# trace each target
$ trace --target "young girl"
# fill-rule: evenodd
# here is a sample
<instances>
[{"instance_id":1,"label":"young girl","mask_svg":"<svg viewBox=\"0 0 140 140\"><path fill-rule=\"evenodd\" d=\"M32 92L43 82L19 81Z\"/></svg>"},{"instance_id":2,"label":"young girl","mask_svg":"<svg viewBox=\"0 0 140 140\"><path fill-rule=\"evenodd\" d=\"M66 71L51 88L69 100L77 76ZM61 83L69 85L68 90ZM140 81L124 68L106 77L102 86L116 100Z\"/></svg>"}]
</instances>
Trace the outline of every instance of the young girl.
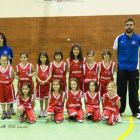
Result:
<instances>
[{"instance_id":1,"label":"young girl","mask_svg":"<svg viewBox=\"0 0 140 140\"><path fill-rule=\"evenodd\" d=\"M84 119L84 115L82 107L81 99L82 95L82 91L80 90L79 89L78 80L75 78L71 78L69 83L69 87L70 91L68 92L67 93L67 99L66 106L68 114L70 119L73 119L81 123L82 123Z\"/></svg>"},{"instance_id":2,"label":"young girl","mask_svg":"<svg viewBox=\"0 0 140 140\"><path fill-rule=\"evenodd\" d=\"M52 81L51 88L51 94L49 96L49 107L47 109L47 115L49 115L54 116L51 118L55 118L53 119L57 122L55 123L59 123L63 122L63 112L64 108L63 110L65 98L65 92L62 91L62 88L61 81L57 79L56 79Z\"/></svg>"},{"instance_id":3,"label":"young girl","mask_svg":"<svg viewBox=\"0 0 140 140\"><path fill-rule=\"evenodd\" d=\"M113 77L115 62L114 62L110 60L111 56L111 54L109 50L107 49L105 49L102 54L103 61L99 62L99 90L101 94L101 97L103 97L103 94L107 92L106 89L107 84L112 81L114 81Z\"/></svg>"},{"instance_id":4,"label":"young girl","mask_svg":"<svg viewBox=\"0 0 140 140\"><path fill-rule=\"evenodd\" d=\"M9 110L10 110L11 104L15 102L15 93L14 88L12 83L14 79L14 71L13 69L8 63L9 60L7 55L1 55L0 62L1 62L0 69L0 102L2 109L3 113L2 115L2 119L8 118L9 119L11 118ZM7 103L7 113L5 107Z\"/></svg>"},{"instance_id":5,"label":"young girl","mask_svg":"<svg viewBox=\"0 0 140 140\"><path fill-rule=\"evenodd\" d=\"M67 66L69 74L69 79L73 78L77 78L79 85L81 90L83 91L83 66L85 62L85 58L83 57L82 50L80 44L76 44L78 43L74 44L73 45L70 52L70 58L67 59L68 67Z\"/></svg>"},{"instance_id":6,"label":"young girl","mask_svg":"<svg viewBox=\"0 0 140 140\"><path fill-rule=\"evenodd\" d=\"M40 106L41 110L39 116L37 117L45 117L46 115L46 111L48 103L48 98L50 86L50 82L49 81L52 75L52 70L50 68L49 63L50 65L49 60L49 58L46 52L42 51L39 53L38 62L38 63L36 67L36 80L37 84L36 89L36 99L40 100ZM45 100L45 108L43 111L43 100Z\"/></svg>"},{"instance_id":7,"label":"young girl","mask_svg":"<svg viewBox=\"0 0 140 140\"><path fill-rule=\"evenodd\" d=\"M106 122L110 125L114 125L116 121L120 122L122 121L121 117L119 113L120 105L121 107L120 97L117 95L116 90L116 86L114 82L110 82L109 84L108 82L107 89L108 92L103 95L103 112L102 116L103 118L101 119L106 120L108 121Z\"/></svg>"},{"instance_id":8,"label":"young girl","mask_svg":"<svg viewBox=\"0 0 140 140\"><path fill-rule=\"evenodd\" d=\"M65 92L66 88L66 64L63 60L63 55L61 50L56 50L54 54L54 60L51 64L52 72L52 80L55 79L60 79L62 86L62 87Z\"/></svg>"},{"instance_id":9,"label":"young girl","mask_svg":"<svg viewBox=\"0 0 140 140\"><path fill-rule=\"evenodd\" d=\"M15 78L18 80L18 87L17 94L18 96L21 91L22 84L25 82L29 82L31 86L31 88L34 94L34 84L32 78L35 74L35 70L33 65L32 64L28 62L28 53L24 52L21 52L20 55L20 61L21 61L16 67L16 74Z\"/></svg>"},{"instance_id":10,"label":"young girl","mask_svg":"<svg viewBox=\"0 0 140 140\"><path fill-rule=\"evenodd\" d=\"M88 84L90 80L93 80L97 82L98 80L98 75L97 68L98 70L98 65L94 60L94 52L95 51L91 50L87 52L87 63L83 65L85 66L83 67L84 69L84 91L85 93L88 89Z\"/></svg>"},{"instance_id":11,"label":"young girl","mask_svg":"<svg viewBox=\"0 0 140 140\"><path fill-rule=\"evenodd\" d=\"M33 95L32 90L30 84L28 82L24 82L26 83L23 83L21 89L21 93L17 96L18 100L17 102L18 104L17 111L20 115L19 120L19 122L23 122L24 120L24 116L26 113L27 121L30 123L34 123L36 120L34 113L34 110L33 110L35 106L35 102L34 93Z\"/></svg>"},{"instance_id":12,"label":"young girl","mask_svg":"<svg viewBox=\"0 0 140 140\"><path fill-rule=\"evenodd\" d=\"M100 92L98 90L98 86L97 82L96 82L93 80L91 80L88 85L88 91L84 93L85 102L86 114L90 120L90 117L92 121L97 122L101 120L100 111Z\"/></svg>"}]
</instances>

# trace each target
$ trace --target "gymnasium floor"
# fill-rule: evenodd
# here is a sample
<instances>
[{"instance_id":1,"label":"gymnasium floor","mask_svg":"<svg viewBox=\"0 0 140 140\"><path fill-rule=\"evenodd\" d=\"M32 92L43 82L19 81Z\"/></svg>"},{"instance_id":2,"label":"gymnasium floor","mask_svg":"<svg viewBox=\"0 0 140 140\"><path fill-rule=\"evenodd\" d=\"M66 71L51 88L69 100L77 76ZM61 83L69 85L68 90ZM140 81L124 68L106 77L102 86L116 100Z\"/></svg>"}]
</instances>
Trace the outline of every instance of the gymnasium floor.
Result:
<instances>
[{"instance_id":1,"label":"gymnasium floor","mask_svg":"<svg viewBox=\"0 0 140 140\"><path fill-rule=\"evenodd\" d=\"M123 121L122 123L117 123L113 126L110 126L105 123L107 122L102 122L95 123L87 120L86 115L83 123L73 122L69 121L67 117L67 113L65 108L64 115L65 119L63 123L59 124L50 121L50 117L46 118L37 118L37 122L33 124L30 124L26 122L22 123L18 123L18 114L12 116L12 119L8 120L9 119L1 120L0 118L0 140L12 140L10 139L19 140L37 140L41 139L54 140L88 140L92 139L101 140L123 140L121 139L128 140L139 140L140 138L140 120L137 119L131 116L131 114L128 104L125 112L122 117ZM39 102L40 101L36 101L35 112L36 116L36 118L40 111ZM17 81L15 79L14 83L15 89L16 87ZM17 105L15 102L14 106L15 110ZM2 114L2 111L0 107L0 114ZM83 104L83 108L84 110L84 106ZM47 118L47 123L46 121Z\"/></svg>"}]
</instances>

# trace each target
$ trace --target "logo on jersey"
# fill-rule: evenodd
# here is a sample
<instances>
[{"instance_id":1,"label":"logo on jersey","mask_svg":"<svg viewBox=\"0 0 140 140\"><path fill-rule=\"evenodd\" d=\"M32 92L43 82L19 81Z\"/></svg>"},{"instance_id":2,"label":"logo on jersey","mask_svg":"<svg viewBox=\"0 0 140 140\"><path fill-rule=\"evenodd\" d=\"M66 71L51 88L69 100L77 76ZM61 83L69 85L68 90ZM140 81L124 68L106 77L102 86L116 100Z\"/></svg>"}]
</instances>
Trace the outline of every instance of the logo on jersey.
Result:
<instances>
[{"instance_id":1,"label":"logo on jersey","mask_svg":"<svg viewBox=\"0 0 140 140\"><path fill-rule=\"evenodd\" d=\"M59 104L61 107L62 103L63 102L58 102L58 106Z\"/></svg>"},{"instance_id":2,"label":"logo on jersey","mask_svg":"<svg viewBox=\"0 0 140 140\"><path fill-rule=\"evenodd\" d=\"M94 70L93 75L96 75L96 71L95 72Z\"/></svg>"},{"instance_id":3,"label":"logo on jersey","mask_svg":"<svg viewBox=\"0 0 140 140\"><path fill-rule=\"evenodd\" d=\"M112 105L116 105L116 103L114 102L112 102Z\"/></svg>"},{"instance_id":4,"label":"logo on jersey","mask_svg":"<svg viewBox=\"0 0 140 140\"><path fill-rule=\"evenodd\" d=\"M11 77L8 75L6 75L6 79L9 79Z\"/></svg>"},{"instance_id":5,"label":"logo on jersey","mask_svg":"<svg viewBox=\"0 0 140 140\"><path fill-rule=\"evenodd\" d=\"M99 100L96 100L96 103L99 103Z\"/></svg>"},{"instance_id":6,"label":"logo on jersey","mask_svg":"<svg viewBox=\"0 0 140 140\"><path fill-rule=\"evenodd\" d=\"M26 71L27 76L29 73L29 71Z\"/></svg>"},{"instance_id":7,"label":"logo on jersey","mask_svg":"<svg viewBox=\"0 0 140 140\"><path fill-rule=\"evenodd\" d=\"M136 44L136 43L133 39L132 44Z\"/></svg>"},{"instance_id":8,"label":"logo on jersey","mask_svg":"<svg viewBox=\"0 0 140 140\"><path fill-rule=\"evenodd\" d=\"M80 101L80 98L78 96L77 101Z\"/></svg>"},{"instance_id":9,"label":"logo on jersey","mask_svg":"<svg viewBox=\"0 0 140 140\"><path fill-rule=\"evenodd\" d=\"M61 68L60 73L64 73L64 70L62 69Z\"/></svg>"},{"instance_id":10,"label":"logo on jersey","mask_svg":"<svg viewBox=\"0 0 140 140\"><path fill-rule=\"evenodd\" d=\"M82 63L80 66L79 64L79 68L82 68L83 67Z\"/></svg>"},{"instance_id":11,"label":"logo on jersey","mask_svg":"<svg viewBox=\"0 0 140 140\"><path fill-rule=\"evenodd\" d=\"M47 74L46 77L49 77L49 74Z\"/></svg>"},{"instance_id":12,"label":"logo on jersey","mask_svg":"<svg viewBox=\"0 0 140 140\"><path fill-rule=\"evenodd\" d=\"M32 103L31 102L27 105L32 106Z\"/></svg>"},{"instance_id":13,"label":"logo on jersey","mask_svg":"<svg viewBox=\"0 0 140 140\"><path fill-rule=\"evenodd\" d=\"M5 51L4 50L4 54L7 54L9 52Z\"/></svg>"},{"instance_id":14,"label":"logo on jersey","mask_svg":"<svg viewBox=\"0 0 140 140\"><path fill-rule=\"evenodd\" d=\"M111 72L110 70L108 73L109 75L113 73Z\"/></svg>"}]
</instances>

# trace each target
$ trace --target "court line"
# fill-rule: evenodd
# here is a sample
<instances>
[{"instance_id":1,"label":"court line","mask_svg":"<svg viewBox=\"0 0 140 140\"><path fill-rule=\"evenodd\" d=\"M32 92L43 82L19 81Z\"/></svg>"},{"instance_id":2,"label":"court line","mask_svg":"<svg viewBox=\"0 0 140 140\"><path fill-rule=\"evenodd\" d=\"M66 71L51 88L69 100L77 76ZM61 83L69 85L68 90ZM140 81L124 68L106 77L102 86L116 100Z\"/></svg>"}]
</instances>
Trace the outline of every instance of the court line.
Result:
<instances>
[{"instance_id":1,"label":"court line","mask_svg":"<svg viewBox=\"0 0 140 140\"><path fill-rule=\"evenodd\" d=\"M128 117L130 121L129 120L130 124L129 127L125 133L120 137L116 140L121 140L127 136L132 130L134 125L133 117Z\"/></svg>"}]
</instances>

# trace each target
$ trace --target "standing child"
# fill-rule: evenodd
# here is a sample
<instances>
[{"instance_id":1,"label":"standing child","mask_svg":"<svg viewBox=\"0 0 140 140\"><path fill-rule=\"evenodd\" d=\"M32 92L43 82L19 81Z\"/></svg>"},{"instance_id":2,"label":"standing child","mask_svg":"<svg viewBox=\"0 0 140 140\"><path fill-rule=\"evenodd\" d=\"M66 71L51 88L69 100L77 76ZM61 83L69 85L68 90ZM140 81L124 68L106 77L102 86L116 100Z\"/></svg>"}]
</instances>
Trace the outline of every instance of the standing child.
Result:
<instances>
[{"instance_id":1,"label":"standing child","mask_svg":"<svg viewBox=\"0 0 140 140\"><path fill-rule=\"evenodd\" d=\"M62 86L62 87L65 92L66 88L66 64L63 60L63 55L61 50L56 50L54 54L54 60L51 64L52 70L52 80L55 79L60 79Z\"/></svg>"},{"instance_id":2,"label":"standing child","mask_svg":"<svg viewBox=\"0 0 140 140\"><path fill-rule=\"evenodd\" d=\"M75 78L71 78L69 84L69 88L71 90L67 92L67 99L66 106L68 114L70 119L73 119L81 123L82 123L84 119L84 115L82 107L81 99L82 95L82 91L80 90L79 89L78 80Z\"/></svg>"},{"instance_id":3,"label":"standing child","mask_svg":"<svg viewBox=\"0 0 140 140\"><path fill-rule=\"evenodd\" d=\"M2 119L8 118L9 119L11 118L9 110L10 110L11 104L15 102L15 93L14 88L12 83L14 80L14 71L12 67L8 64L9 59L7 55L1 55L0 62L1 62L0 69L0 102L2 109L3 113L2 115ZM7 113L5 107L6 105L7 103Z\"/></svg>"},{"instance_id":4,"label":"standing child","mask_svg":"<svg viewBox=\"0 0 140 140\"><path fill-rule=\"evenodd\" d=\"M84 93L85 102L86 114L88 117L90 119L95 122L97 122L101 120L100 111L100 92L98 90L98 86L97 82L96 82L93 80L91 80L88 85L88 91Z\"/></svg>"},{"instance_id":5,"label":"standing child","mask_svg":"<svg viewBox=\"0 0 140 140\"><path fill-rule=\"evenodd\" d=\"M110 61L111 57L111 52L107 49L105 49L102 54L103 61L99 62L99 90L101 94L101 97L103 97L103 94L107 92L106 89L107 84L112 81L114 81L113 77L115 62L114 63L111 59Z\"/></svg>"},{"instance_id":6,"label":"standing child","mask_svg":"<svg viewBox=\"0 0 140 140\"><path fill-rule=\"evenodd\" d=\"M103 118L101 119L106 120L108 121L106 122L110 125L114 125L116 121L121 122L122 122L121 115L120 117L119 110L121 105L120 98L117 94L116 91L116 86L114 82L110 82L109 84L108 82L107 89L108 92L103 95L103 112L102 116Z\"/></svg>"},{"instance_id":7,"label":"standing child","mask_svg":"<svg viewBox=\"0 0 140 140\"><path fill-rule=\"evenodd\" d=\"M85 66L83 67L84 69L84 91L85 93L88 89L88 84L90 80L93 80L97 82L98 80L98 75L97 68L98 70L98 65L94 60L94 52L95 51L91 50L87 52L87 63L83 65Z\"/></svg>"},{"instance_id":8,"label":"standing child","mask_svg":"<svg viewBox=\"0 0 140 140\"><path fill-rule=\"evenodd\" d=\"M38 62L38 63L36 67L36 80L37 84L36 89L36 99L40 100L40 106L41 110L39 116L37 117L44 117L48 116L46 115L46 111L48 103L48 98L50 86L50 81L49 81L52 75L52 70L50 68L49 63L50 65L49 58L46 52L42 51L39 53ZM43 100L45 100L45 108L43 111Z\"/></svg>"},{"instance_id":9,"label":"standing child","mask_svg":"<svg viewBox=\"0 0 140 140\"><path fill-rule=\"evenodd\" d=\"M19 120L19 122L23 122L24 120L24 116L26 113L27 121L30 123L34 123L36 120L34 113L34 110L33 110L35 106L35 102L34 93L33 95L32 90L30 84L28 82L24 82L26 83L23 83L21 89L21 93L17 96L18 100L17 104L18 103L17 111L20 115Z\"/></svg>"},{"instance_id":10,"label":"standing child","mask_svg":"<svg viewBox=\"0 0 140 140\"><path fill-rule=\"evenodd\" d=\"M62 88L61 81L57 79L56 79L52 81L51 88L51 92L49 98L49 107L47 109L47 115L49 115L53 116L52 119L53 117L56 122L56 123L60 123L63 122L63 113L64 107L63 109L64 105L65 97L65 92L62 91Z\"/></svg>"},{"instance_id":11,"label":"standing child","mask_svg":"<svg viewBox=\"0 0 140 140\"><path fill-rule=\"evenodd\" d=\"M22 84L25 82L29 82L31 86L31 88L34 94L34 84L32 78L35 74L35 70L33 65L32 64L28 62L28 53L24 52L21 52L20 55L20 61L21 61L16 67L16 74L15 78L19 81L18 82L17 94L18 96L21 91Z\"/></svg>"},{"instance_id":12,"label":"standing child","mask_svg":"<svg viewBox=\"0 0 140 140\"><path fill-rule=\"evenodd\" d=\"M83 57L82 50L80 44L76 44L78 43L74 44L73 45L70 52L70 58L67 59L68 67L67 66L69 74L69 79L73 78L77 78L79 85L81 90L83 91L83 66L85 62L85 58Z\"/></svg>"}]
</instances>

